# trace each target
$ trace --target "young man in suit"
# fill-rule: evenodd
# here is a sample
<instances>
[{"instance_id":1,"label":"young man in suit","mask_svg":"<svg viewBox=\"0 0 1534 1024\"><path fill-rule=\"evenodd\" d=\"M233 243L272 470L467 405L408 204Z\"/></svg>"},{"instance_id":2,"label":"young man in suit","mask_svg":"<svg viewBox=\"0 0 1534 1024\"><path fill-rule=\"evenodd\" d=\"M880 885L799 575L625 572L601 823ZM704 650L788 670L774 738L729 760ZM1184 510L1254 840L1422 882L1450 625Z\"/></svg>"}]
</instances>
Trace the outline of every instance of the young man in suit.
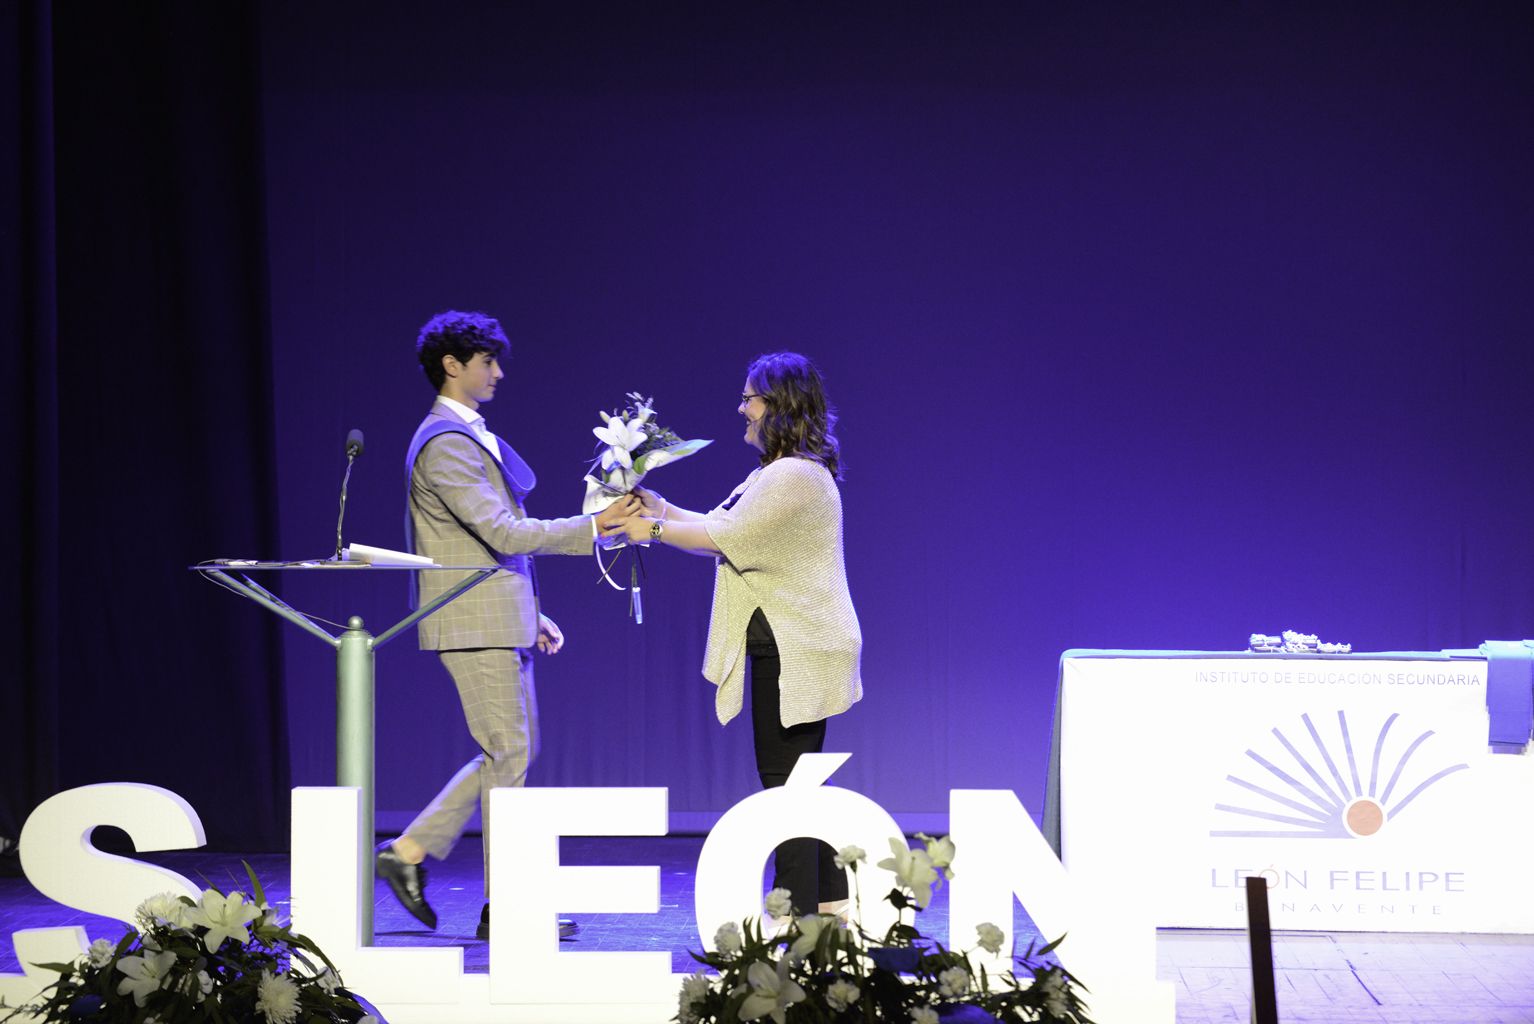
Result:
<instances>
[{"instance_id":1,"label":"young man in suit","mask_svg":"<svg viewBox=\"0 0 1534 1024\"><path fill-rule=\"evenodd\" d=\"M437 651L458 689L468 727L482 753L465 765L398 838L379 846L375 866L408 911L432 929L437 915L426 901L425 855L446 858L477 804L485 814L486 901L478 934L488 938L489 791L495 787L522 786L539 744L532 650L556 654L564 641L558 626L540 610L533 554L587 555L599 530L635 510L637 499L622 500L600 515L546 520L527 518L522 504L537 478L513 448L490 432L478 408L494 398L510 347L498 321L483 314L448 311L431 318L416 341L420 363L439 397L415 434L406 460L409 486L407 526L411 549L444 565L498 565L501 571L420 623L420 648ZM463 578L457 573L426 571L418 574L419 601L428 602ZM562 938L575 933L574 922L560 921Z\"/></svg>"}]
</instances>

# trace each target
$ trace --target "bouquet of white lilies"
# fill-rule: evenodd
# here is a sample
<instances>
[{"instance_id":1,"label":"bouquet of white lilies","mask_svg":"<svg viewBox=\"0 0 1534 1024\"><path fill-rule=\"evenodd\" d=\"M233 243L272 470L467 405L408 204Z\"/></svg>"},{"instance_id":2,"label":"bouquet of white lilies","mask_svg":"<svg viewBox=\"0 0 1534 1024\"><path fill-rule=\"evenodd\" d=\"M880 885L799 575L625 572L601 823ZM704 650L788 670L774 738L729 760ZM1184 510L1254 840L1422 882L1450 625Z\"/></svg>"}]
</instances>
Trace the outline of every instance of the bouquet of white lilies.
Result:
<instances>
[{"instance_id":1,"label":"bouquet of white lilies","mask_svg":"<svg viewBox=\"0 0 1534 1024\"><path fill-rule=\"evenodd\" d=\"M592 430L600 442L595 459L585 477L586 489L582 511L588 515L600 512L637 487L646 474L661 466L694 454L711 443L711 439L684 440L670 430L655 423L653 399L630 391L627 405L621 410L598 414L606 423ZM640 596L640 556L636 549L629 572L630 613L638 624L643 622L643 608ZM604 565L601 548L622 548L624 543L605 540L598 543L596 556L602 579L619 591L625 588L611 576L619 556Z\"/></svg>"},{"instance_id":2,"label":"bouquet of white lilies","mask_svg":"<svg viewBox=\"0 0 1534 1024\"><path fill-rule=\"evenodd\" d=\"M587 486L582 510L586 515L600 512L636 487L648 472L693 454L710 444L710 439L685 440L654 421L653 398L647 398L636 392L629 392L627 405L620 411L597 413L606 425L592 430L600 442L596 458L584 479Z\"/></svg>"}]
</instances>

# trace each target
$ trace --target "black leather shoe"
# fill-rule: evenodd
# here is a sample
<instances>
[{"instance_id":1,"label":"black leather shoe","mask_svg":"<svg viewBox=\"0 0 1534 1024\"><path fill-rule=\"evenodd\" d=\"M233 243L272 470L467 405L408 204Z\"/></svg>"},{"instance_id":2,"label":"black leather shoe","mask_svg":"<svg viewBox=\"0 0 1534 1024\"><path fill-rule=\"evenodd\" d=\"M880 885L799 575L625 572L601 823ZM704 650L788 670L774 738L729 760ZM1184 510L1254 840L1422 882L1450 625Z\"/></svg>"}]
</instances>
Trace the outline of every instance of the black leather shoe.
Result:
<instances>
[{"instance_id":1,"label":"black leather shoe","mask_svg":"<svg viewBox=\"0 0 1534 1024\"><path fill-rule=\"evenodd\" d=\"M424 865L414 865L406 863L394 852L390 843L386 842L378 846L375 858L376 874L387 882L394 894L409 913L433 931L437 926L437 914L426 901L424 896L427 874Z\"/></svg>"},{"instance_id":2,"label":"black leather shoe","mask_svg":"<svg viewBox=\"0 0 1534 1024\"><path fill-rule=\"evenodd\" d=\"M561 940L573 938L580 930L578 923L571 919L560 918L558 923L559 929L559 936ZM487 901L482 910L481 919L476 931L476 937L481 940L488 940L490 933L489 904Z\"/></svg>"}]
</instances>

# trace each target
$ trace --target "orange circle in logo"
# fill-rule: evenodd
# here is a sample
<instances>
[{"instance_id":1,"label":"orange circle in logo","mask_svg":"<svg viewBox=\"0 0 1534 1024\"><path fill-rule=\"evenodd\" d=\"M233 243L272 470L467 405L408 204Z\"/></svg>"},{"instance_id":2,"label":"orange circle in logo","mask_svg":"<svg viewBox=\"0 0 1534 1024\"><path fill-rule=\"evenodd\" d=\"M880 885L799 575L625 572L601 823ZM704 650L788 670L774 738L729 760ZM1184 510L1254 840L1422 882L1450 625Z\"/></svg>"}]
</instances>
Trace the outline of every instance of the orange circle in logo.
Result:
<instances>
[{"instance_id":1,"label":"orange circle in logo","mask_svg":"<svg viewBox=\"0 0 1534 1024\"><path fill-rule=\"evenodd\" d=\"M1356 836L1367 836L1378 832L1383 825L1385 818L1383 810L1380 805L1371 799L1361 798L1349 805L1345 813L1345 821L1350 831Z\"/></svg>"}]
</instances>

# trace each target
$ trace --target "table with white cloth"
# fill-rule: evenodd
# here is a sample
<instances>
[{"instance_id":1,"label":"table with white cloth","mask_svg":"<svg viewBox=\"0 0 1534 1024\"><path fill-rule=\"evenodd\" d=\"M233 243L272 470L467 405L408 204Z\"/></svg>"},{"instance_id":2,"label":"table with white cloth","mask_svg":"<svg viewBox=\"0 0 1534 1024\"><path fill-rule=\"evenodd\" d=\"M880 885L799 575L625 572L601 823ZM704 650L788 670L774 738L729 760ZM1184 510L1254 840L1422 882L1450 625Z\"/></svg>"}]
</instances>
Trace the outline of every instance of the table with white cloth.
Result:
<instances>
[{"instance_id":1,"label":"table with white cloth","mask_svg":"<svg viewBox=\"0 0 1534 1024\"><path fill-rule=\"evenodd\" d=\"M1488 688L1489 650L1332 655L1238 652L1068 650L1061 658L1044 828L1073 878L1132 877L1157 927L1244 928L1244 878L1266 877L1274 928L1319 930L1534 933L1534 753L1530 753L1528 654L1509 644L1513 657L1493 669L1498 685Z\"/></svg>"}]
</instances>

